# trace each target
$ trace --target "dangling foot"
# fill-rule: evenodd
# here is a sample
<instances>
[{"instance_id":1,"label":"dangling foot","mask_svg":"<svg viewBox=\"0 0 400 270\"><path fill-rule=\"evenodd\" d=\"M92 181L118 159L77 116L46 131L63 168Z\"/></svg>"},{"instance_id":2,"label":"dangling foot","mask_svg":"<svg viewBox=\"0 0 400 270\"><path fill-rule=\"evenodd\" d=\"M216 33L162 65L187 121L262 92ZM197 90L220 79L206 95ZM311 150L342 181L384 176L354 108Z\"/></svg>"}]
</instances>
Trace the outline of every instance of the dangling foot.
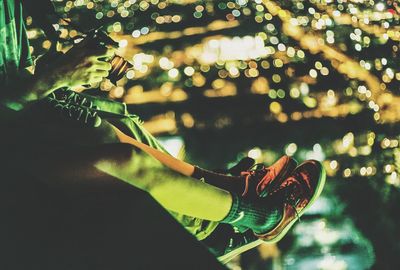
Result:
<instances>
[{"instance_id":1,"label":"dangling foot","mask_svg":"<svg viewBox=\"0 0 400 270\"><path fill-rule=\"evenodd\" d=\"M285 179L293 172L297 165L297 161L288 156L284 155L273 164L271 166L267 167L261 164L254 165L255 169L252 169L242 172L241 175L244 176L245 183L245 187L242 196L252 196L265 197L270 191L275 189L280 186Z\"/></svg>"},{"instance_id":2,"label":"dangling foot","mask_svg":"<svg viewBox=\"0 0 400 270\"><path fill-rule=\"evenodd\" d=\"M280 186L270 191L267 195L277 201L283 203L283 212L281 220L275 227L267 232L263 232L252 229L257 237L262 240L270 243L277 242L283 238L294 224L308 208L312 205L322 192L325 182L326 176L325 171L320 162L314 160L310 160L305 162L296 168L291 176L282 182Z\"/></svg>"},{"instance_id":3,"label":"dangling foot","mask_svg":"<svg viewBox=\"0 0 400 270\"><path fill-rule=\"evenodd\" d=\"M235 166L227 171L232 175L243 175L245 180L246 186L242 196L249 197L251 193L252 198L258 198L258 196L252 196L256 194L256 186L261 191L267 190L268 191L280 186L285 179L291 174L297 165L297 162L293 159L287 156L283 156L279 160L269 167L263 166L253 171L251 167L254 167L254 160L247 158L243 159ZM222 263L226 263L238 255L257 246L264 242L254 235L253 231L242 227L240 230L233 225L221 223L211 235L203 241L209 249Z\"/></svg>"},{"instance_id":4,"label":"dangling foot","mask_svg":"<svg viewBox=\"0 0 400 270\"><path fill-rule=\"evenodd\" d=\"M290 175L297 166L297 162L293 159L287 156L283 156L271 166L267 167L263 165L258 165L258 168L254 169L254 160L247 158L243 159L235 166L227 171L232 175L242 175L245 182L245 187L242 196L251 200L259 200L258 194L262 192L267 192L275 189L280 186L285 179ZM240 227L233 224L225 224L221 223L211 235L203 241L209 249L222 263L226 263L236 256L244 252L257 246L263 242L247 227ZM276 220L272 225L277 224L281 218L279 213ZM268 201L268 198L263 199Z\"/></svg>"}]
</instances>

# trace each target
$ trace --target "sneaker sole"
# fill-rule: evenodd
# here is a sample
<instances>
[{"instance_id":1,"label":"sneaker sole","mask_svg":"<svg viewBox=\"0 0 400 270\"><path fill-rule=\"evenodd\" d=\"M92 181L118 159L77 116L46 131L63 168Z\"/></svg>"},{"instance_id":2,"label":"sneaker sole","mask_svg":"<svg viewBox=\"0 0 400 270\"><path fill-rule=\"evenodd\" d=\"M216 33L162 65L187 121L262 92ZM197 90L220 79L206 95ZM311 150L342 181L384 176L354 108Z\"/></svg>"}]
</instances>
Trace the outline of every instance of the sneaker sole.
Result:
<instances>
[{"instance_id":1,"label":"sneaker sole","mask_svg":"<svg viewBox=\"0 0 400 270\"><path fill-rule=\"evenodd\" d=\"M230 252L219 257L218 256L218 260L224 264L225 264L235 257L242 253L247 251L263 243L265 243L266 242L258 238L258 240L251 242L236 249ZM277 183L277 185L280 185L282 181L286 179L292 172L297 166L299 164L293 159L289 159L289 161L285 166L280 172L276 178L274 179L272 183ZM268 193L264 190L260 195L261 197L264 193L266 194Z\"/></svg>"},{"instance_id":2,"label":"sneaker sole","mask_svg":"<svg viewBox=\"0 0 400 270\"><path fill-rule=\"evenodd\" d=\"M243 246L228 253L219 257L218 258L219 261L224 264L228 263L231 260L235 257L245 252L258 246L263 243L265 242L260 239L257 240L252 242L251 242Z\"/></svg>"},{"instance_id":3,"label":"sneaker sole","mask_svg":"<svg viewBox=\"0 0 400 270\"><path fill-rule=\"evenodd\" d=\"M279 241L284 237L299 218L299 217L303 215L303 213L309 209L309 208L315 201L320 195L322 191L325 184L326 178L326 174L325 170L319 161L318 163L320 167L320 175L316 189L315 193L314 194L311 198L308 204L298 213L298 217L296 217L283 229L281 233L280 233L274 238L267 241L263 241L266 243L275 243ZM255 235L261 238L260 239L263 237L259 235Z\"/></svg>"}]
</instances>

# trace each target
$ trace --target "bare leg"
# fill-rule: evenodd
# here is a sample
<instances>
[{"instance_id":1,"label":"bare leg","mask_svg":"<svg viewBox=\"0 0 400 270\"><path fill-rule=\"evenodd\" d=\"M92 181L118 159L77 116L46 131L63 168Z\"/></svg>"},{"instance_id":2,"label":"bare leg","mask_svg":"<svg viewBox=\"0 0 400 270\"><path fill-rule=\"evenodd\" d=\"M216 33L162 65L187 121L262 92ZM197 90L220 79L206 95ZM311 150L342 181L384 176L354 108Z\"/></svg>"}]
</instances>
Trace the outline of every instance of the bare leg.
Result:
<instances>
[{"instance_id":1,"label":"bare leg","mask_svg":"<svg viewBox=\"0 0 400 270\"><path fill-rule=\"evenodd\" d=\"M192 179L172 170L162 167L161 163L144 153L139 153L135 152L131 157L126 159L122 162L116 160L122 160L113 156L108 156L96 162L95 167L100 170L122 180L150 193L152 197L167 209L173 211L183 214L208 220L217 221L222 220L229 212L232 202L232 198L229 192ZM118 152L112 154L119 156Z\"/></svg>"},{"instance_id":2,"label":"bare leg","mask_svg":"<svg viewBox=\"0 0 400 270\"><path fill-rule=\"evenodd\" d=\"M113 126L115 132L121 143L125 143L130 144L140 149L155 158L164 165L175 171L180 173L186 176L191 176L194 171L194 166L178 159L177 159L170 155L156 149L152 148L145 144L140 142L133 138L125 134L117 128Z\"/></svg>"},{"instance_id":3,"label":"bare leg","mask_svg":"<svg viewBox=\"0 0 400 270\"><path fill-rule=\"evenodd\" d=\"M268 231L276 222L280 220L281 215L279 207L275 206L269 202L270 207L266 207L260 202L258 206L256 202L242 199L240 200L237 195L232 195L227 191L218 188L183 176L184 175L188 176L193 174L195 167L192 165L174 158L174 157L152 148L126 135L117 128L113 126L114 131L121 142L135 146L148 154L172 170L167 171L163 168L155 168L151 170L146 170L147 186L143 189L147 191L167 209L187 215L213 221L219 221L231 223L239 222L239 226L245 225L248 229L249 224L259 230L260 220L264 227L260 230ZM130 166L126 167L120 164L110 165L109 160L95 164L97 168L123 180L130 182ZM161 173L154 176L153 171Z\"/></svg>"},{"instance_id":4,"label":"bare leg","mask_svg":"<svg viewBox=\"0 0 400 270\"><path fill-rule=\"evenodd\" d=\"M190 176L197 179L203 178L205 181L213 186L230 191L231 192L242 193L245 188L244 177L230 176L212 172L196 167L181 160L177 159L163 151L154 148L149 146L122 132L121 130L114 126L112 126L120 142L130 144L140 149L155 158L164 165L175 171L180 173L186 176Z\"/></svg>"}]
</instances>

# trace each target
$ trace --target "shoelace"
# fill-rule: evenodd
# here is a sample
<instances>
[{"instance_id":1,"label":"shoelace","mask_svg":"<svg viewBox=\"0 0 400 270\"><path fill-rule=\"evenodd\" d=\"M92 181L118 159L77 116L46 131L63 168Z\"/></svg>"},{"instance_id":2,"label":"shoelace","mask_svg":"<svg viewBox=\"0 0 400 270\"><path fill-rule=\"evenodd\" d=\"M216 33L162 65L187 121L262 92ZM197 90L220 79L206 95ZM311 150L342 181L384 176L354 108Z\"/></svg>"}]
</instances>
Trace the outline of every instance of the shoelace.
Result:
<instances>
[{"instance_id":1,"label":"shoelace","mask_svg":"<svg viewBox=\"0 0 400 270\"><path fill-rule=\"evenodd\" d=\"M85 123L89 123L92 121L91 119L96 117L96 112L90 112L89 110L85 109L72 105L66 105L62 107L62 109L63 113L67 114L69 117L75 119L79 121L83 121Z\"/></svg>"},{"instance_id":2,"label":"shoelace","mask_svg":"<svg viewBox=\"0 0 400 270\"><path fill-rule=\"evenodd\" d=\"M65 89L61 89L55 92L54 95L57 100L63 101L70 104L87 107L95 109L92 102L83 96L71 90Z\"/></svg>"},{"instance_id":3,"label":"shoelace","mask_svg":"<svg viewBox=\"0 0 400 270\"><path fill-rule=\"evenodd\" d=\"M297 173L283 183L282 185L277 188L271 188L269 193L267 194L272 195L278 195L278 193L285 198L283 202L289 204L294 210L297 218L300 222L300 217L299 213L296 208L296 206L299 202L299 198L305 191L301 183L296 178L302 178L302 174ZM273 177L269 177L268 172L269 174L270 169L261 163L257 163L252 166L248 171L241 172L241 176L245 176L245 188L242 194L242 196L246 195L248 192L251 178L261 174L265 174L259 181L256 188L258 196L258 191L260 186L268 186L273 179Z\"/></svg>"},{"instance_id":4,"label":"shoelace","mask_svg":"<svg viewBox=\"0 0 400 270\"><path fill-rule=\"evenodd\" d=\"M96 127L100 125L101 121L96 112L92 111L88 108L66 103L53 98L53 96L49 96L45 99L50 108L56 111L62 115L70 119L80 122L89 126Z\"/></svg>"},{"instance_id":5,"label":"shoelace","mask_svg":"<svg viewBox=\"0 0 400 270\"><path fill-rule=\"evenodd\" d=\"M236 233L235 235L229 238L229 242L225 252L228 251L232 250L240 246L246 245L247 244L252 241L251 239L247 237L244 233Z\"/></svg>"},{"instance_id":6,"label":"shoelace","mask_svg":"<svg viewBox=\"0 0 400 270\"><path fill-rule=\"evenodd\" d=\"M252 166L249 170L242 172L241 171L241 176L245 176L245 188L241 196L245 196L248 192L250 183L250 179L258 175L264 175L258 182L256 189L257 195L259 195L258 192L259 188L261 185L266 186L273 180L273 178L269 178L269 174L270 169L263 164L261 163L257 163Z\"/></svg>"},{"instance_id":7,"label":"shoelace","mask_svg":"<svg viewBox=\"0 0 400 270\"><path fill-rule=\"evenodd\" d=\"M299 175L295 174L284 182L278 189L273 190L270 194L271 195L279 196L283 196L284 200L283 201L284 203L288 203L294 210L297 218L300 222L300 217L299 213L296 208L296 207L299 202L299 197L303 195L305 191L301 184L297 179L296 176L299 177Z\"/></svg>"}]
</instances>

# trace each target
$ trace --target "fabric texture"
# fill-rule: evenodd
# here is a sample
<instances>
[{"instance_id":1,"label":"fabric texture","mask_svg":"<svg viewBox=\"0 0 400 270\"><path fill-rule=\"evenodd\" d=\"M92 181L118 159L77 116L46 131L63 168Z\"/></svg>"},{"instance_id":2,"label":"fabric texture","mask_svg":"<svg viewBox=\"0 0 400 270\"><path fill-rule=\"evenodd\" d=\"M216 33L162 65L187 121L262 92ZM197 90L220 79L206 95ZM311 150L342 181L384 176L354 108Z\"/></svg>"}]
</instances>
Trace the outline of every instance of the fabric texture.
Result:
<instances>
[{"instance_id":1,"label":"fabric texture","mask_svg":"<svg viewBox=\"0 0 400 270\"><path fill-rule=\"evenodd\" d=\"M32 65L32 60L29 47L29 43L26 32L24 21L22 6L19 0L2 0L0 3L0 91L9 84L12 79L16 77L19 71L24 68L28 67Z\"/></svg>"}]
</instances>

